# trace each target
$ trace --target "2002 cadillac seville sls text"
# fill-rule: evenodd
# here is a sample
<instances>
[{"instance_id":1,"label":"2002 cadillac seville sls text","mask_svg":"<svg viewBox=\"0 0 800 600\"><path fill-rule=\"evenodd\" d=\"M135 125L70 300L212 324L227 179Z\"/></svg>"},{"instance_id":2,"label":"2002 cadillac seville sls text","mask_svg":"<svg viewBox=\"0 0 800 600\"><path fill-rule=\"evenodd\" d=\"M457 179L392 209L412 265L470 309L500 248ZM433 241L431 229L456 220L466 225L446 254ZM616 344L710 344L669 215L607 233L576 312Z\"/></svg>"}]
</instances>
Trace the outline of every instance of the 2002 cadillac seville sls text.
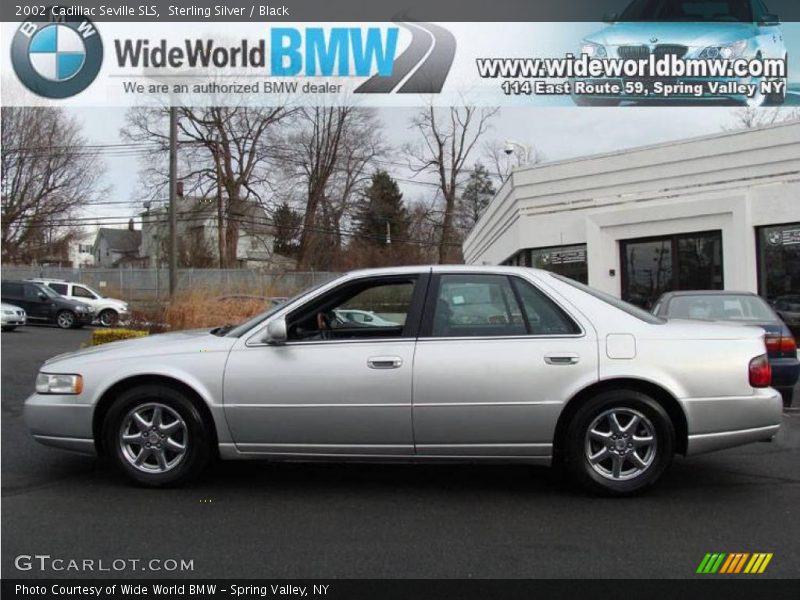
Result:
<instances>
[{"instance_id":1,"label":"2002 cadillac seville sls text","mask_svg":"<svg viewBox=\"0 0 800 600\"><path fill-rule=\"evenodd\" d=\"M24 411L34 438L51 446L106 455L135 481L154 486L180 483L199 472L216 454L223 458L445 461L517 461L560 465L589 490L620 495L640 490L659 480L676 452L689 455L773 438L780 427L782 400L772 388L762 329L664 320L580 284L543 271L510 267L399 267L397 268L354 272L305 293L241 325L161 335L110 344L55 357L44 364ZM376 318L350 320L350 316L366 313Z\"/></svg>"}]
</instances>

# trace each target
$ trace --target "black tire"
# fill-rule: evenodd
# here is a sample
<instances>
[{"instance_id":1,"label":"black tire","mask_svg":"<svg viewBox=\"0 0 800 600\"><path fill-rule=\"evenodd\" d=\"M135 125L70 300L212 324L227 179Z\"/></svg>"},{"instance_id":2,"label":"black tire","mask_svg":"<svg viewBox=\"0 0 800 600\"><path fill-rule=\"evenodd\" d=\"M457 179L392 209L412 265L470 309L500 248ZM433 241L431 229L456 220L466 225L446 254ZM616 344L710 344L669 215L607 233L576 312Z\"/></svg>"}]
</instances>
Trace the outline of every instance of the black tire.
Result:
<instances>
[{"instance_id":1,"label":"black tire","mask_svg":"<svg viewBox=\"0 0 800 600\"><path fill-rule=\"evenodd\" d=\"M62 329L70 329L78 327L79 323L77 317L75 313L69 310L62 310L57 313L55 322L58 327Z\"/></svg>"},{"instance_id":2,"label":"black tire","mask_svg":"<svg viewBox=\"0 0 800 600\"><path fill-rule=\"evenodd\" d=\"M2 331L8 332L13 331L16 329L16 326L12 326L2 326Z\"/></svg>"},{"instance_id":3,"label":"black tire","mask_svg":"<svg viewBox=\"0 0 800 600\"><path fill-rule=\"evenodd\" d=\"M99 313L98 319L101 325L105 327L112 327L117 324L119 317L118 313L112 309L105 309Z\"/></svg>"},{"instance_id":4,"label":"black tire","mask_svg":"<svg viewBox=\"0 0 800 600\"><path fill-rule=\"evenodd\" d=\"M208 464L212 455L211 447L212 435L194 403L182 392L168 386L160 385L144 385L125 391L117 398L105 417L102 430L104 452L124 474L138 484L151 487L164 487L182 484L197 476ZM133 464L134 456L123 445L122 439L123 427L130 423L129 418L133 411L145 410L142 414L147 415L147 407L155 404L175 412L182 420L186 437L179 437L177 442L182 442L186 448L180 459L166 470L158 472L144 469L158 468L154 465L148 466L148 461L156 462L154 455L157 451L154 447L150 450L152 454L145 459L143 467L138 467ZM139 451L146 452L144 445L140 445ZM145 433L149 436L151 430L147 429Z\"/></svg>"},{"instance_id":5,"label":"black tire","mask_svg":"<svg viewBox=\"0 0 800 600\"><path fill-rule=\"evenodd\" d=\"M672 462L675 444L675 431L669 416L661 405L646 394L636 391L623 389L606 391L586 401L574 416L568 426L563 449L564 465L574 481L590 492L608 496L623 496L638 493L655 484ZM626 433L616 433L609 425L608 432L611 437L598 441L589 435L590 427L606 436L604 422L610 423L611 412L618 417L617 422L625 426L631 426L637 431ZM594 465L589 461L589 454L603 456L602 451L609 457ZM633 445L646 440L648 435L654 439L654 444L638 448ZM633 463L631 452L635 452L637 458L644 467L640 467ZM613 472L614 464L619 459L621 466L618 476ZM633 416L638 416L638 421L633 425ZM631 421L624 421L629 416Z\"/></svg>"},{"instance_id":6,"label":"black tire","mask_svg":"<svg viewBox=\"0 0 800 600\"><path fill-rule=\"evenodd\" d=\"M794 392L793 388L785 388L780 390L783 402L783 406L787 408L792 406Z\"/></svg>"}]
</instances>

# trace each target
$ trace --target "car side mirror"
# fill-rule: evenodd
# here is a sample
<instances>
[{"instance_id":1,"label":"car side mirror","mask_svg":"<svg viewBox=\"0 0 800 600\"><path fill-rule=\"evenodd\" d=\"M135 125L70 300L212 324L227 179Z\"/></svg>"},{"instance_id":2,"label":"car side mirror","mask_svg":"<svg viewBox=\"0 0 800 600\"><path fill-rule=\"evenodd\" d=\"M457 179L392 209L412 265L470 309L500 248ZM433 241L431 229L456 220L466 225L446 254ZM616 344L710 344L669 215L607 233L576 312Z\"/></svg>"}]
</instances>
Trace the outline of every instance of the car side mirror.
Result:
<instances>
[{"instance_id":1,"label":"car side mirror","mask_svg":"<svg viewBox=\"0 0 800 600\"><path fill-rule=\"evenodd\" d=\"M603 22L608 23L612 23L616 22L619 16L617 12L606 12L603 16Z\"/></svg>"},{"instance_id":2,"label":"car side mirror","mask_svg":"<svg viewBox=\"0 0 800 600\"><path fill-rule=\"evenodd\" d=\"M46 294L42 292L38 292L37 296L41 301L45 301L47 300L47 296Z\"/></svg>"},{"instance_id":3,"label":"car side mirror","mask_svg":"<svg viewBox=\"0 0 800 600\"><path fill-rule=\"evenodd\" d=\"M767 13L762 15L759 21L759 25L768 26L775 26L780 25L780 19L778 15L774 14Z\"/></svg>"},{"instance_id":4,"label":"car side mirror","mask_svg":"<svg viewBox=\"0 0 800 600\"><path fill-rule=\"evenodd\" d=\"M277 318L269 322L263 340L266 344L273 345L282 345L286 343L288 336L288 330L285 318Z\"/></svg>"}]
</instances>

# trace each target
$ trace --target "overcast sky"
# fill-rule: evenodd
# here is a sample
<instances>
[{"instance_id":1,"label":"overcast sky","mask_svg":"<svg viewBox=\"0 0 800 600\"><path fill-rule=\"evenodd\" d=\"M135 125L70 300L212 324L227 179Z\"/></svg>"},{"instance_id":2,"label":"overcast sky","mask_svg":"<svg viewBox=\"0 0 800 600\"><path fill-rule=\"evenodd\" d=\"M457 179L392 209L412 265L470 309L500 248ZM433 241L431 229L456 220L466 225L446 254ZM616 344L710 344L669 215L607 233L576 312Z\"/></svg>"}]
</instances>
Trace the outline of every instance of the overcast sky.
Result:
<instances>
[{"instance_id":1,"label":"overcast sky","mask_svg":"<svg viewBox=\"0 0 800 600\"><path fill-rule=\"evenodd\" d=\"M550 161L607 152L668 141L717 133L733 123L734 108L712 107L669 108L665 107L577 108L505 108L497 116L485 140L510 140L525 144L532 144ZM107 157L105 179L111 190L108 200L114 202L131 202L130 206L118 204L86 208L85 217L103 216L128 217L139 211L133 201L136 195L139 164L132 158ZM69 109L83 124L85 134L90 144L120 144L119 131L124 122L124 108L93 108L89 109ZM410 120L415 111L408 109L377 109L385 126L388 141L398 147L413 141L415 133L410 127ZM431 194L432 186L403 184L403 192L409 201ZM431 181L430 175L420 175L416 179ZM481 158L477 153L470 162ZM398 173L405 178L408 173Z\"/></svg>"}]
</instances>

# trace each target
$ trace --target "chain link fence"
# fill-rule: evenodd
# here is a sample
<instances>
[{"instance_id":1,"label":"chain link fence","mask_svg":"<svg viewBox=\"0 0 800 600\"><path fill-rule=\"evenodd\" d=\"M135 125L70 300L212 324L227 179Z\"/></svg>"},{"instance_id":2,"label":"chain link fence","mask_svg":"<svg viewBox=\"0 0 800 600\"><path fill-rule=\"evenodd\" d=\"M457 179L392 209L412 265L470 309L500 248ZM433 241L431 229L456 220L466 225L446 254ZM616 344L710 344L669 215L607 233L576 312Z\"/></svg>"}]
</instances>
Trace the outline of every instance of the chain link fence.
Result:
<instances>
[{"instance_id":1,"label":"chain link fence","mask_svg":"<svg viewBox=\"0 0 800 600\"><path fill-rule=\"evenodd\" d=\"M33 278L46 278L61 279L86 284L103 294L129 301L156 301L167 298L169 291L169 271L164 269L118 268L71 268L24 266L2 266L2 280L19 280ZM179 292L198 291L217 296L233 294L249 294L263 296L287 296L312 286L332 280L340 274L329 272L295 272L275 273L244 269L186 269L178 269L177 288Z\"/></svg>"}]
</instances>

